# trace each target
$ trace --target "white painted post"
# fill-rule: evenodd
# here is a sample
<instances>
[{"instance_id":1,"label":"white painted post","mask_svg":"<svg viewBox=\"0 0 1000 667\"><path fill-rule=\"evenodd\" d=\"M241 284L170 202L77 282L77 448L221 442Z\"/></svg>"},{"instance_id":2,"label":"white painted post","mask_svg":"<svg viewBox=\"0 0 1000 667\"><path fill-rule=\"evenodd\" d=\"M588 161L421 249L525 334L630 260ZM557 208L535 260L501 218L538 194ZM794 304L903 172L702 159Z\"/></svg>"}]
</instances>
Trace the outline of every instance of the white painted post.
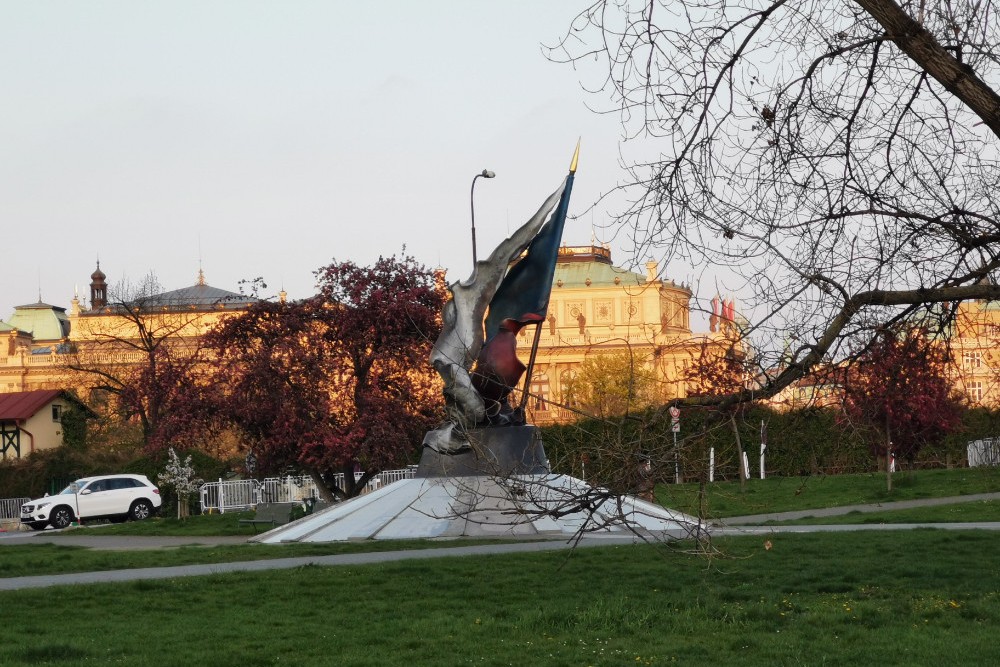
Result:
<instances>
[{"instance_id":1,"label":"white painted post","mask_svg":"<svg viewBox=\"0 0 1000 667\"><path fill-rule=\"evenodd\" d=\"M714 482L715 464L715 454L714 447L710 448L709 469L709 482Z\"/></svg>"},{"instance_id":2,"label":"white painted post","mask_svg":"<svg viewBox=\"0 0 1000 667\"><path fill-rule=\"evenodd\" d=\"M764 421L761 419L761 434L760 457L760 479L765 479L765 453L767 446L767 428Z\"/></svg>"},{"instance_id":3,"label":"white painted post","mask_svg":"<svg viewBox=\"0 0 1000 667\"><path fill-rule=\"evenodd\" d=\"M743 459L744 469L743 473L746 479L750 479L750 475L749 466L747 453L745 450L743 453Z\"/></svg>"}]
</instances>

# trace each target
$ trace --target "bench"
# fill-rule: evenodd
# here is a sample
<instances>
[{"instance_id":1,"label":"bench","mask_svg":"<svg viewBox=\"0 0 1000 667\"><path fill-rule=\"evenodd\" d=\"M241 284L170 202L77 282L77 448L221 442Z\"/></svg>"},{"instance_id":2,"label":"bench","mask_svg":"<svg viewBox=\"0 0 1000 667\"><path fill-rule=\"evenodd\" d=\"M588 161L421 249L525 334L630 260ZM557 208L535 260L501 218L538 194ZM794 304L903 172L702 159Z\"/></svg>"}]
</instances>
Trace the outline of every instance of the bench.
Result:
<instances>
[{"instance_id":1,"label":"bench","mask_svg":"<svg viewBox=\"0 0 1000 667\"><path fill-rule=\"evenodd\" d=\"M239 525L252 525L256 534L258 525L266 525L272 528L289 523L291 519L292 511L299 503L261 503L256 506L255 518L251 519L239 519Z\"/></svg>"}]
</instances>

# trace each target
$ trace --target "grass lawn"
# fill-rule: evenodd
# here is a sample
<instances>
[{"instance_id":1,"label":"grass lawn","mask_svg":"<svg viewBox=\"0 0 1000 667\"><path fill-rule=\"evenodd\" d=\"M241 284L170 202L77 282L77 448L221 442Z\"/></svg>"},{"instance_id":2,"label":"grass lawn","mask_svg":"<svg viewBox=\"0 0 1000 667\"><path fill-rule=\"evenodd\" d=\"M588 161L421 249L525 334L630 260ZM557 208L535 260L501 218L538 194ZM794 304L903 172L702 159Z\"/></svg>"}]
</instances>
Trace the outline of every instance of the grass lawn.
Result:
<instances>
[{"instance_id":1,"label":"grass lawn","mask_svg":"<svg viewBox=\"0 0 1000 667\"><path fill-rule=\"evenodd\" d=\"M260 527L256 531L252 525L240 525L239 519L254 519L255 512L232 512L224 514L208 514L193 516L183 519L159 515L143 521L114 524L100 522L93 525L96 534L105 535L170 536L236 536L245 535L249 537L264 531Z\"/></svg>"},{"instance_id":2,"label":"grass lawn","mask_svg":"<svg viewBox=\"0 0 1000 667\"><path fill-rule=\"evenodd\" d=\"M958 469L938 469L896 473L893 477L893 492L887 492L885 473L851 475L772 478L747 480L746 491L741 491L739 481L707 484L708 502L707 518L720 518L755 514L948 496L955 496L1000 491L1000 468L962 468ZM657 485L657 498L662 505L698 515L698 484Z\"/></svg>"},{"instance_id":3,"label":"grass lawn","mask_svg":"<svg viewBox=\"0 0 1000 667\"><path fill-rule=\"evenodd\" d=\"M46 543L9 546L0 544L0 578L154 567L166 567L195 564L248 561L296 557L369 552L442 548L506 542L510 540L474 539L464 540L389 540L354 542L271 545L250 544L215 546L202 546L196 545L150 550L97 550L84 547Z\"/></svg>"},{"instance_id":4,"label":"grass lawn","mask_svg":"<svg viewBox=\"0 0 1000 667\"><path fill-rule=\"evenodd\" d=\"M912 499L967 495L988 492L1000 492L1000 469L985 468L941 469L897 473L894 477L894 491L887 493L884 473L852 475L757 479L748 480L745 491L741 491L739 482L718 482L708 485L708 518L715 518ZM253 512L235 512L223 514L201 515L182 520L161 516L146 521L96 527L105 535L175 535L179 536L254 535L253 526L239 525L239 518L253 518ZM657 498L663 506L698 515L698 484L657 485Z\"/></svg>"},{"instance_id":5,"label":"grass lawn","mask_svg":"<svg viewBox=\"0 0 1000 667\"><path fill-rule=\"evenodd\" d=\"M725 556L708 560L661 546L605 547L566 553L523 554L252 573L0 593L5 616L17 623L0 644L0 665L117 663L139 665L426 665L800 665L994 665L1000 663L1000 648L995 631L1000 619L1000 535L990 532L920 530L898 533L772 535L768 551L762 537L727 538L716 543Z\"/></svg>"},{"instance_id":6,"label":"grass lawn","mask_svg":"<svg viewBox=\"0 0 1000 667\"><path fill-rule=\"evenodd\" d=\"M856 512L830 517L813 517L781 522L768 522L768 525L810 525L833 524L883 524L906 523L937 523L1000 522L1000 501L985 500L959 504L867 513Z\"/></svg>"}]
</instances>

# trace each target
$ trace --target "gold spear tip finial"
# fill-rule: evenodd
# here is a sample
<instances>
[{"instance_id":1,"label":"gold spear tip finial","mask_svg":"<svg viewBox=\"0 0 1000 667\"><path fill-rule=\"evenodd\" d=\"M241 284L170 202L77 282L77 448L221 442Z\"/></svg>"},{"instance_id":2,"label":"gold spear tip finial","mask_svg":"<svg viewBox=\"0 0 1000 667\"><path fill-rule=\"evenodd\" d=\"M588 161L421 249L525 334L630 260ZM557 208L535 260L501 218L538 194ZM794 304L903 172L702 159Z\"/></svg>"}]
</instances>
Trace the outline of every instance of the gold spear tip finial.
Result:
<instances>
[{"instance_id":1,"label":"gold spear tip finial","mask_svg":"<svg viewBox=\"0 0 1000 667\"><path fill-rule=\"evenodd\" d=\"M580 147L581 140L579 138L578 140L573 157L571 161L569 172L574 175L577 169Z\"/></svg>"}]
</instances>

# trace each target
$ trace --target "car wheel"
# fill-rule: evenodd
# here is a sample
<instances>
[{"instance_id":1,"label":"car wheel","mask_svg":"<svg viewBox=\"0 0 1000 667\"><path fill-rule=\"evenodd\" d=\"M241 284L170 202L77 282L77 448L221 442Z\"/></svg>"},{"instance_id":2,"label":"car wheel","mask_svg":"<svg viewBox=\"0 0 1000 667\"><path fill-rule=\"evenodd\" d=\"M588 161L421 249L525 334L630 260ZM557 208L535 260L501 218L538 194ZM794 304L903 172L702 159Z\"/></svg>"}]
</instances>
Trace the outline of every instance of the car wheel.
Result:
<instances>
[{"instance_id":1,"label":"car wheel","mask_svg":"<svg viewBox=\"0 0 1000 667\"><path fill-rule=\"evenodd\" d=\"M45 529L49 523L46 522L31 522L26 524L33 530L39 531Z\"/></svg>"},{"instance_id":2,"label":"car wheel","mask_svg":"<svg viewBox=\"0 0 1000 667\"><path fill-rule=\"evenodd\" d=\"M133 503L129 512L129 517L133 520L137 521L149 518L152 512L152 506L147 500L138 500Z\"/></svg>"},{"instance_id":3,"label":"car wheel","mask_svg":"<svg viewBox=\"0 0 1000 667\"><path fill-rule=\"evenodd\" d=\"M49 522L54 527L52 528L60 529L68 527L73 522L73 513L69 507L61 506L51 512Z\"/></svg>"}]
</instances>

